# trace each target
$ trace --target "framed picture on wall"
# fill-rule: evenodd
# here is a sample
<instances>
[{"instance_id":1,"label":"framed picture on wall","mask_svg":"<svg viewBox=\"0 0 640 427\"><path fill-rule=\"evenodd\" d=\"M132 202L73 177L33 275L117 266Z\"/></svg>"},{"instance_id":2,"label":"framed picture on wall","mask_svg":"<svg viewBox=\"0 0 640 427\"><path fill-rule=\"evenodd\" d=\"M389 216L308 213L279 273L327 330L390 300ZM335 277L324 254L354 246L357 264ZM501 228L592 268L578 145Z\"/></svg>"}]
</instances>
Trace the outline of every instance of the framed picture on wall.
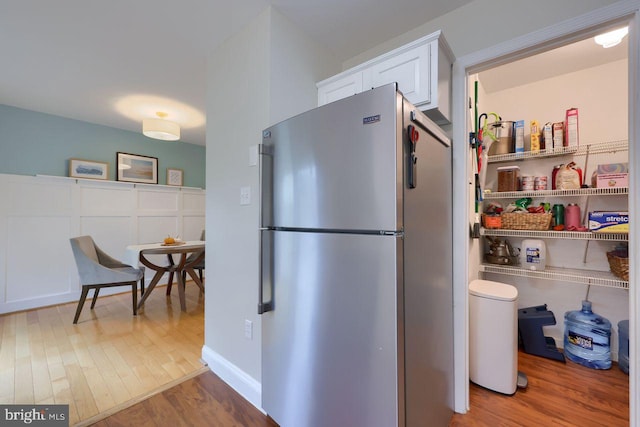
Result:
<instances>
[{"instance_id":1,"label":"framed picture on wall","mask_svg":"<svg viewBox=\"0 0 640 427\"><path fill-rule=\"evenodd\" d=\"M91 179L108 180L108 163L74 158L69 159L69 160L69 177Z\"/></svg>"},{"instance_id":2,"label":"framed picture on wall","mask_svg":"<svg viewBox=\"0 0 640 427\"><path fill-rule=\"evenodd\" d=\"M183 171L182 169L172 168L167 168L166 173L166 181L167 185L178 186L183 186Z\"/></svg>"},{"instance_id":3,"label":"framed picture on wall","mask_svg":"<svg viewBox=\"0 0 640 427\"><path fill-rule=\"evenodd\" d=\"M119 152L117 152L117 180L120 181L141 183L158 184L158 158L134 154Z\"/></svg>"}]
</instances>

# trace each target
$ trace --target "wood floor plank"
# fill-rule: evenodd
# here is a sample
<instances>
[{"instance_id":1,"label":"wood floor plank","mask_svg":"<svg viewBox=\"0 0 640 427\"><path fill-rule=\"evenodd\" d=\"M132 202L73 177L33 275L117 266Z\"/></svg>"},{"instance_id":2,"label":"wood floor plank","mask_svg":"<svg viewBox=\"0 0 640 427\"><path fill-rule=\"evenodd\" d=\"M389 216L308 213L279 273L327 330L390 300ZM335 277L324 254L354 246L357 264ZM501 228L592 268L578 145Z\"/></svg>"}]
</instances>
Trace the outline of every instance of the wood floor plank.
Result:
<instances>
[{"instance_id":1,"label":"wood floor plank","mask_svg":"<svg viewBox=\"0 0 640 427\"><path fill-rule=\"evenodd\" d=\"M31 366L31 361L29 357L23 357L16 360L15 367L15 378L14 382L15 394L14 400L17 402L25 401L30 402L34 401L34 391L33 376Z\"/></svg>"},{"instance_id":2,"label":"wood floor plank","mask_svg":"<svg viewBox=\"0 0 640 427\"><path fill-rule=\"evenodd\" d=\"M3 316L2 321L2 330L0 350L0 401L10 403L14 403L15 393L15 363L16 359L15 354L15 317L11 317Z\"/></svg>"},{"instance_id":3,"label":"wood floor plank","mask_svg":"<svg viewBox=\"0 0 640 427\"><path fill-rule=\"evenodd\" d=\"M77 364L64 365L68 377L74 404L78 412L79 419L85 419L94 416L99 412L91 391L87 378L84 374L82 367Z\"/></svg>"},{"instance_id":4,"label":"wood floor plank","mask_svg":"<svg viewBox=\"0 0 640 427\"><path fill-rule=\"evenodd\" d=\"M20 313L16 316L15 329L15 358L20 359L25 358L30 356L29 336L28 329L27 320L27 316L25 312Z\"/></svg>"},{"instance_id":5,"label":"wood floor plank","mask_svg":"<svg viewBox=\"0 0 640 427\"><path fill-rule=\"evenodd\" d=\"M90 394L97 409L97 413L105 411L113 407L118 403L112 394L112 389L108 386L100 369L94 366L95 367L86 367L82 368L82 372L86 380L90 393Z\"/></svg>"}]
</instances>

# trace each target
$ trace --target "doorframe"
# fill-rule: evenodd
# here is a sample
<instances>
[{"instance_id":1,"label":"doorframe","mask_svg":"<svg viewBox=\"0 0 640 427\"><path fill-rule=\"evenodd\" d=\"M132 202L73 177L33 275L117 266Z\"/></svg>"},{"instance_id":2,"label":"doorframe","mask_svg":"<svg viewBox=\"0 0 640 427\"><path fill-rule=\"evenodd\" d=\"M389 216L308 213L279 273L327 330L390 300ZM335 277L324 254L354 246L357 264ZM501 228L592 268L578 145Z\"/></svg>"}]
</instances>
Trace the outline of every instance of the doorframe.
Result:
<instances>
[{"instance_id":1,"label":"doorframe","mask_svg":"<svg viewBox=\"0 0 640 427\"><path fill-rule=\"evenodd\" d=\"M622 0L612 4L479 51L464 56L454 61L452 77L452 123L457 124L453 128L453 223L462 225L453 228L453 247L465 249L457 251L453 260L454 302L454 411L465 414L469 409L468 299L468 285L472 273L477 275L477 266L469 265L471 242L469 231L475 214L471 203L474 187L469 178L473 173L470 162L471 152L468 135L473 130L468 128L468 79L471 74L583 39L610 26L614 27L624 22L629 22L629 97L628 101L629 127L628 131L629 141L630 189L628 198L630 221L629 244L631 261L629 274L630 362L630 426L640 426L640 393L638 389L640 375L637 357L640 346L636 322L640 313L640 294L633 285L636 281L636 267L640 261L640 233L636 231L640 220L640 197L635 189L640 188L640 167L640 149L632 142L640 142L640 120L637 115L640 110L640 52L640 0Z\"/></svg>"}]
</instances>

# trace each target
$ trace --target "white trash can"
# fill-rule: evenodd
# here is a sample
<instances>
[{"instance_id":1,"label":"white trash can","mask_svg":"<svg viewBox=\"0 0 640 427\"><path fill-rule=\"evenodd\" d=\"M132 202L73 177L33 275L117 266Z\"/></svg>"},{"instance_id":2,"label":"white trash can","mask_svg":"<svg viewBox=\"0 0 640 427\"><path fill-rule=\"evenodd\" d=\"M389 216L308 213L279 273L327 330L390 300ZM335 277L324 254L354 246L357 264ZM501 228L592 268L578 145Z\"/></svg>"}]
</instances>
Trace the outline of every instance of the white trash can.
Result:
<instances>
[{"instance_id":1,"label":"white trash can","mask_svg":"<svg viewBox=\"0 0 640 427\"><path fill-rule=\"evenodd\" d=\"M469 356L470 380L478 385L497 392L510 395L515 393L518 381L517 360L518 334L517 299L518 293L515 287L507 284L485 280L473 280L469 286L469 339L470 343Z\"/></svg>"}]
</instances>

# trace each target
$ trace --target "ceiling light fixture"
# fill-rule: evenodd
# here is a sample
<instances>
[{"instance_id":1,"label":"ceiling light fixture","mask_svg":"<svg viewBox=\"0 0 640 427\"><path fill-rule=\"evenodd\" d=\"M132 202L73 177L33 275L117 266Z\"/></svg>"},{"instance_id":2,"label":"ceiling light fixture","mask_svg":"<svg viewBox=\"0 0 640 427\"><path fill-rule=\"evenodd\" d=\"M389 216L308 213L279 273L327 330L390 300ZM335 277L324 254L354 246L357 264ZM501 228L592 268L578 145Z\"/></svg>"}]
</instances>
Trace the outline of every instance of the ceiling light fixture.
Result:
<instances>
[{"instance_id":1,"label":"ceiling light fixture","mask_svg":"<svg viewBox=\"0 0 640 427\"><path fill-rule=\"evenodd\" d=\"M180 127L177 123L167 120L166 121L167 113L161 112L157 112L156 114L159 118L147 118L143 119L143 134L148 137L166 141L175 141L180 139Z\"/></svg>"},{"instance_id":2,"label":"ceiling light fixture","mask_svg":"<svg viewBox=\"0 0 640 427\"><path fill-rule=\"evenodd\" d=\"M628 33L628 27L625 27L615 30L596 36L595 35L594 41L598 44L606 48L612 47L618 45L622 40Z\"/></svg>"}]
</instances>

